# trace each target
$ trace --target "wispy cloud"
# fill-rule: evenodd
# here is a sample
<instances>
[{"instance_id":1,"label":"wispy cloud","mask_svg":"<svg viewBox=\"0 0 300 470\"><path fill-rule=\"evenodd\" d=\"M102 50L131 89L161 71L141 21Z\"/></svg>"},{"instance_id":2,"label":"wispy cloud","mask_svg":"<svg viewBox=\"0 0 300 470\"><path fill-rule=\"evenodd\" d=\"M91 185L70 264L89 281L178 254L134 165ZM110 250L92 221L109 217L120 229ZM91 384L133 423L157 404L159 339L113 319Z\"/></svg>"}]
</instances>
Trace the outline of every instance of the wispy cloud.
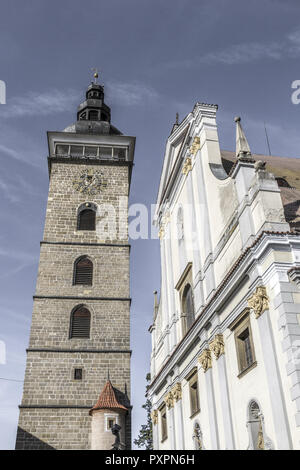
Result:
<instances>
[{"instance_id":1,"label":"wispy cloud","mask_svg":"<svg viewBox=\"0 0 300 470\"><path fill-rule=\"evenodd\" d=\"M12 97L7 103L5 107L5 111L0 117L4 119L28 116L46 116L52 114L73 110L75 105L78 103L78 98L80 95L77 90L72 89L60 90L55 89L48 91L39 93L37 92L30 92L23 96Z\"/></svg>"},{"instance_id":2,"label":"wispy cloud","mask_svg":"<svg viewBox=\"0 0 300 470\"><path fill-rule=\"evenodd\" d=\"M197 58L189 59L185 59L181 61L176 61L168 63L167 66L171 68L184 67L191 68L203 64L211 65L218 64L231 65L248 63L264 59L275 60L280 60L284 58L295 58L300 56L300 29L287 34L281 41L275 41L263 43L261 42L253 42L234 44L223 49L207 53Z\"/></svg>"},{"instance_id":3,"label":"wispy cloud","mask_svg":"<svg viewBox=\"0 0 300 470\"><path fill-rule=\"evenodd\" d=\"M18 251L13 251L9 249L7 251L4 247L0 247L0 258L8 258L16 262L16 265L10 269L5 271L1 276L0 274L0 280L14 275L22 270L27 267L34 265L37 261L36 255L31 254L26 252Z\"/></svg>"},{"instance_id":4,"label":"wispy cloud","mask_svg":"<svg viewBox=\"0 0 300 470\"><path fill-rule=\"evenodd\" d=\"M112 104L116 103L120 105L129 106L137 106L151 102L156 101L159 95L153 88L141 83L136 82L128 83L111 82L106 88L108 100Z\"/></svg>"}]
</instances>

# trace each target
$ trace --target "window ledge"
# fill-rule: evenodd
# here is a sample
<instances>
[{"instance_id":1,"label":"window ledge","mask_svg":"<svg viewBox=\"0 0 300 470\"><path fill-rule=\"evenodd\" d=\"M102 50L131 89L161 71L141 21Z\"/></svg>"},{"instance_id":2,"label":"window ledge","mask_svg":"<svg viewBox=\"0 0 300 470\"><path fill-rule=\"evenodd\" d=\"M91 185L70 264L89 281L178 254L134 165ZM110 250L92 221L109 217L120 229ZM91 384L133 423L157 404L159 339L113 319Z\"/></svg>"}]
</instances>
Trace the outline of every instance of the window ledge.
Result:
<instances>
[{"instance_id":1,"label":"window ledge","mask_svg":"<svg viewBox=\"0 0 300 470\"><path fill-rule=\"evenodd\" d=\"M194 418L197 414L201 411L200 408L199 409L195 411L191 416L190 414L190 419Z\"/></svg>"},{"instance_id":2,"label":"window ledge","mask_svg":"<svg viewBox=\"0 0 300 470\"><path fill-rule=\"evenodd\" d=\"M257 362L255 360L252 364L245 369L239 373L237 377L240 379L254 368L257 366Z\"/></svg>"}]
</instances>

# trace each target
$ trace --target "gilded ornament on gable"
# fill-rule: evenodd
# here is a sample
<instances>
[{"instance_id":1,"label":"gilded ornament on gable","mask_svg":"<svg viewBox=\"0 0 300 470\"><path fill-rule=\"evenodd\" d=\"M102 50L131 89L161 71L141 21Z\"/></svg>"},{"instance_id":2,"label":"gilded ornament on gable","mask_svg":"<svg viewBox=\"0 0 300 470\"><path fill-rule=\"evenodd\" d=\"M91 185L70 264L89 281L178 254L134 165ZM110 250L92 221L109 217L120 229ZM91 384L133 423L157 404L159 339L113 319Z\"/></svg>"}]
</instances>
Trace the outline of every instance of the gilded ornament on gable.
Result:
<instances>
[{"instance_id":1,"label":"gilded ornament on gable","mask_svg":"<svg viewBox=\"0 0 300 470\"><path fill-rule=\"evenodd\" d=\"M93 195L98 194L101 190L107 186L107 182L103 178L102 172L90 169L85 171L80 175L78 179L73 180L73 187L81 193L89 195Z\"/></svg>"},{"instance_id":2,"label":"gilded ornament on gable","mask_svg":"<svg viewBox=\"0 0 300 470\"><path fill-rule=\"evenodd\" d=\"M204 371L205 372L210 368L212 367L211 351L209 349L205 349L199 357L198 359L200 364Z\"/></svg>"},{"instance_id":3,"label":"gilded ornament on gable","mask_svg":"<svg viewBox=\"0 0 300 470\"><path fill-rule=\"evenodd\" d=\"M254 311L256 318L259 318L262 314L265 311L269 309L269 299L267 295L266 288L263 286L259 286L258 288L257 286L255 293L252 294L248 300L248 304L250 308Z\"/></svg>"},{"instance_id":4,"label":"gilded ornament on gable","mask_svg":"<svg viewBox=\"0 0 300 470\"><path fill-rule=\"evenodd\" d=\"M167 407L170 408L174 407L174 399L173 395L171 391L169 391L165 397L164 400L166 404Z\"/></svg>"},{"instance_id":5,"label":"gilded ornament on gable","mask_svg":"<svg viewBox=\"0 0 300 470\"><path fill-rule=\"evenodd\" d=\"M195 136L193 140L193 142L189 149L191 154L195 156L200 148L200 137L196 136Z\"/></svg>"},{"instance_id":6,"label":"gilded ornament on gable","mask_svg":"<svg viewBox=\"0 0 300 470\"><path fill-rule=\"evenodd\" d=\"M179 382L177 382L173 388L172 391L173 397L176 402L182 398L182 390L181 383Z\"/></svg>"},{"instance_id":7,"label":"gilded ornament on gable","mask_svg":"<svg viewBox=\"0 0 300 470\"><path fill-rule=\"evenodd\" d=\"M158 410L154 409L151 414L151 417L153 425L156 425L158 422Z\"/></svg>"},{"instance_id":8,"label":"gilded ornament on gable","mask_svg":"<svg viewBox=\"0 0 300 470\"><path fill-rule=\"evenodd\" d=\"M192 162L190 157L187 157L184 163L182 170L182 174L187 175L192 169Z\"/></svg>"},{"instance_id":9,"label":"gilded ornament on gable","mask_svg":"<svg viewBox=\"0 0 300 470\"><path fill-rule=\"evenodd\" d=\"M210 349L214 354L216 359L218 359L221 355L225 353L224 346L223 334L217 334L213 340L210 344Z\"/></svg>"},{"instance_id":10,"label":"gilded ornament on gable","mask_svg":"<svg viewBox=\"0 0 300 470\"><path fill-rule=\"evenodd\" d=\"M159 239L162 240L164 238L165 232L163 224L162 226L161 224L158 234Z\"/></svg>"}]
</instances>

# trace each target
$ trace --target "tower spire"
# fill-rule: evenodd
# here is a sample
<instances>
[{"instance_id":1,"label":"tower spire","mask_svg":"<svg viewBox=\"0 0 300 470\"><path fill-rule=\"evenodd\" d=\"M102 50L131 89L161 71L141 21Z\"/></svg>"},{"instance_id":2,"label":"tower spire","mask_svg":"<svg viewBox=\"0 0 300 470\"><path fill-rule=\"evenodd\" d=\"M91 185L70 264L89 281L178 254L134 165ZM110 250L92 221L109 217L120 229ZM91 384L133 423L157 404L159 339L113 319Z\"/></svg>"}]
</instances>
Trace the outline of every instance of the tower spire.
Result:
<instances>
[{"instance_id":1,"label":"tower spire","mask_svg":"<svg viewBox=\"0 0 300 470\"><path fill-rule=\"evenodd\" d=\"M241 125L241 118L239 117L235 117L236 127L236 157L239 159L252 159L252 156L250 148L246 137L243 129Z\"/></svg>"}]
</instances>

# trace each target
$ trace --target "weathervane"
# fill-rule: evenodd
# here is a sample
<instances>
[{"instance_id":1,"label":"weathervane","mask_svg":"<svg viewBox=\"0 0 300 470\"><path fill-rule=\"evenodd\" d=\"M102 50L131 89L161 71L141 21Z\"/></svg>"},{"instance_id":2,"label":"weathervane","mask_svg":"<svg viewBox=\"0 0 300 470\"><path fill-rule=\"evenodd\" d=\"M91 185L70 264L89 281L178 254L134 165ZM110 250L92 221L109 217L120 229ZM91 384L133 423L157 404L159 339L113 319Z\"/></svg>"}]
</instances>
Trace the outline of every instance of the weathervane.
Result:
<instances>
[{"instance_id":1,"label":"weathervane","mask_svg":"<svg viewBox=\"0 0 300 470\"><path fill-rule=\"evenodd\" d=\"M90 69L94 72L93 76L94 80L94 83L97 84L97 80L99 75L98 70L97 68L94 68Z\"/></svg>"}]
</instances>

